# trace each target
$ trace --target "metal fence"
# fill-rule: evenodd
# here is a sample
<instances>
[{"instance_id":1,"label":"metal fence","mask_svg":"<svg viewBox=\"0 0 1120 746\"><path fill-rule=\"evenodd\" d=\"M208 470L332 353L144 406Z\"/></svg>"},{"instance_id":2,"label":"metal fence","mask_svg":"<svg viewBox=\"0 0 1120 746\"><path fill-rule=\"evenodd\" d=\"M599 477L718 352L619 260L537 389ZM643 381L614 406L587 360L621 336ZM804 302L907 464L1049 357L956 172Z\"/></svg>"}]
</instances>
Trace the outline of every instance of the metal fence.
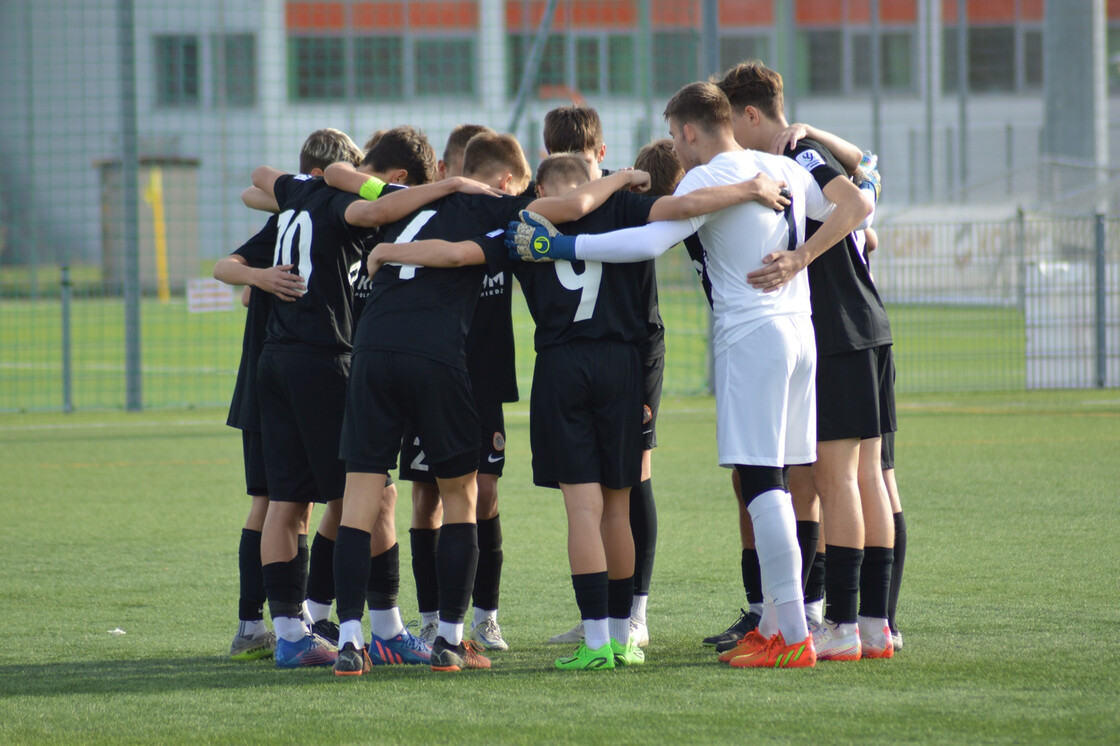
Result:
<instances>
[{"instance_id":1,"label":"metal fence","mask_svg":"<svg viewBox=\"0 0 1120 746\"><path fill-rule=\"evenodd\" d=\"M1010 44L1007 55L986 54L970 61L972 76L967 138L959 132L955 89L924 95L923 0L891 5L901 15L880 26L888 68L873 118L864 50L870 30L864 2L843 0L839 22L824 4L764 0L224 0L8 0L0 6L0 148L8 173L0 183L0 411L102 409L220 405L228 402L238 361L244 313L234 292L205 283L215 260L233 250L264 222L237 199L253 167L265 163L294 171L301 141L311 130L334 125L362 143L372 131L408 122L424 128L438 153L453 126L472 121L515 132L533 164L540 158L542 116L555 105L582 101L602 114L610 169L630 164L639 146L665 130L659 113L676 87L745 58L762 57L786 75L790 117L817 123L857 143L870 141L872 118L882 121L879 153L885 180L880 249L872 262L895 326L900 392L1116 384L1117 239L1111 219L1100 233L1091 213L1117 214L1115 171L1049 164L1038 152L1043 98L1031 59L1041 24L1017 3L1004 23L1013 33L977 32L987 45ZM708 313L688 262L678 250L660 260L662 310L668 325L667 392L688 393L708 390ZM530 319L517 300L518 370L525 387L532 366ZM970 141L968 183L957 180L954 149ZM1007 59L1026 60L1026 68L1005 69ZM1029 215L1016 218L1013 205L1025 205Z\"/></svg>"}]
</instances>

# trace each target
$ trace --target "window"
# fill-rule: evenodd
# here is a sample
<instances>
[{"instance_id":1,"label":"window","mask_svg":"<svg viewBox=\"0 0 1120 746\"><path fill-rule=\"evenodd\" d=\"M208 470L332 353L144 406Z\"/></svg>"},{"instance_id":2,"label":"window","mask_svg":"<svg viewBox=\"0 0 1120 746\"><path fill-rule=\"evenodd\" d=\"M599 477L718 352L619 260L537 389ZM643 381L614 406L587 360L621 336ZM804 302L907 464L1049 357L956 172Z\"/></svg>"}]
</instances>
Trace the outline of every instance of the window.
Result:
<instances>
[{"instance_id":1,"label":"window","mask_svg":"<svg viewBox=\"0 0 1120 746\"><path fill-rule=\"evenodd\" d=\"M214 95L215 105L222 106L252 107L256 104L257 76L256 39L254 34L228 34L214 36L213 41L214 65Z\"/></svg>"},{"instance_id":2,"label":"window","mask_svg":"<svg viewBox=\"0 0 1120 746\"><path fill-rule=\"evenodd\" d=\"M1107 30L1107 38L1106 42L1107 50L1107 56L1106 60L1107 68L1107 78L1109 90L1114 93L1120 92L1120 26L1110 26Z\"/></svg>"},{"instance_id":3,"label":"window","mask_svg":"<svg viewBox=\"0 0 1120 746\"><path fill-rule=\"evenodd\" d=\"M772 68L778 63L774 60L769 60L770 52L770 39L763 36L724 36L720 39L719 64L720 70L725 71L741 62L757 59L762 61Z\"/></svg>"},{"instance_id":4,"label":"window","mask_svg":"<svg viewBox=\"0 0 1120 746\"><path fill-rule=\"evenodd\" d=\"M565 37L557 33L548 37L540 58L536 79L530 89L532 95L541 87L548 86L563 86L568 85L566 73L567 61ZM529 34L524 35L518 34L509 36L507 60L507 91L511 97L516 95L536 36Z\"/></svg>"},{"instance_id":5,"label":"window","mask_svg":"<svg viewBox=\"0 0 1120 746\"><path fill-rule=\"evenodd\" d=\"M184 35L155 36L156 82L156 101L159 106L187 106L198 105L200 98L199 71L199 42L197 36Z\"/></svg>"},{"instance_id":6,"label":"window","mask_svg":"<svg viewBox=\"0 0 1120 746\"><path fill-rule=\"evenodd\" d=\"M843 39L841 30L811 30L798 33L799 89L810 93L832 95L844 93Z\"/></svg>"},{"instance_id":7,"label":"window","mask_svg":"<svg viewBox=\"0 0 1120 746\"><path fill-rule=\"evenodd\" d=\"M416 85L415 96L457 96L474 95L476 91L475 60L475 41L468 37L457 38L419 38L414 41L414 50Z\"/></svg>"},{"instance_id":8,"label":"window","mask_svg":"<svg viewBox=\"0 0 1120 746\"><path fill-rule=\"evenodd\" d=\"M1024 46L1024 84L1027 88L1036 89L1041 88L1043 84L1043 35L1041 31L1034 30L1025 32L1023 36Z\"/></svg>"},{"instance_id":9,"label":"window","mask_svg":"<svg viewBox=\"0 0 1120 746\"><path fill-rule=\"evenodd\" d=\"M683 86L701 78L699 66L699 34L695 31L676 31L672 32L654 32L651 53L653 68L653 91L658 94L669 95L676 93Z\"/></svg>"},{"instance_id":10,"label":"window","mask_svg":"<svg viewBox=\"0 0 1120 746\"><path fill-rule=\"evenodd\" d=\"M336 37L291 37L289 41L289 62L288 66L289 98L295 101L337 100L345 97L346 91L345 39Z\"/></svg>"},{"instance_id":11,"label":"window","mask_svg":"<svg viewBox=\"0 0 1120 746\"><path fill-rule=\"evenodd\" d=\"M403 97L405 88L403 64L403 40L396 36L372 36L354 38L354 94L356 98L365 100L386 99L398 99Z\"/></svg>"},{"instance_id":12,"label":"window","mask_svg":"<svg viewBox=\"0 0 1120 746\"><path fill-rule=\"evenodd\" d=\"M881 90L898 92L913 91L914 85L913 38L911 33L906 31L880 31L880 54ZM859 32L851 35L852 89L864 91L871 89L871 33Z\"/></svg>"},{"instance_id":13,"label":"window","mask_svg":"<svg viewBox=\"0 0 1120 746\"><path fill-rule=\"evenodd\" d=\"M537 78L529 92L534 96L543 87L559 87L573 89L584 95L619 94L634 94L637 90L636 44L633 35L598 32L550 36L543 51ZM507 94L511 97L516 94L535 36L531 34L513 34L508 37L509 52L507 56Z\"/></svg>"},{"instance_id":14,"label":"window","mask_svg":"<svg viewBox=\"0 0 1120 746\"><path fill-rule=\"evenodd\" d=\"M617 93L634 94L637 90L637 75L635 42L633 36L611 35L607 39L608 55L608 84L610 92Z\"/></svg>"},{"instance_id":15,"label":"window","mask_svg":"<svg viewBox=\"0 0 1120 746\"><path fill-rule=\"evenodd\" d=\"M1016 90L1015 67L1015 33L1013 27L981 27L968 29L968 86L970 92L991 92L1012 91ZM945 92L956 92L958 85L958 58L957 27L945 27L943 34L943 84Z\"/></svg>"},{"instance_id":16,"label":"window","mask_svg":"<svg viewBox=\"0 0 1120 746\"><path fill-rule=\"evenodd\" d=\"M580 37L575 40L575 65L576 87L582 94L594 94L601 92L600 55L600 40L595 37Z\"/></svg>"}]
</instances>

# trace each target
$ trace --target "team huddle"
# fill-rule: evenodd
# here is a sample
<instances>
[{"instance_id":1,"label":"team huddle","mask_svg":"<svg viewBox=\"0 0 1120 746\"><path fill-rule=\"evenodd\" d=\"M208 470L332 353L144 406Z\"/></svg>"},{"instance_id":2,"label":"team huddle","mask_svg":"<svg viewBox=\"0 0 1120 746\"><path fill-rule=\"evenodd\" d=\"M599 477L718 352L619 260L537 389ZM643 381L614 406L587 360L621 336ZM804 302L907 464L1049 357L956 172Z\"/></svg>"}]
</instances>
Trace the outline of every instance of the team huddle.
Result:
<instances>
[{"instance_id":1,"label":"team huddle","mask_svg":"<svg viewBox=\"0 0 1120 746\"><path fill-rule=\"evenodd\" d=\"M732 471L743 549L741 568L748 606L727 631L704 639L732 667L809 667L818 661L889 657L902 645L894 618L905 548L905 527L893 480L894 396L890 328L868 266L878 174L859 148L824 131L784 121L781 76L757 62L738 64L717 83L690 83L673 96L664 112L672 139L646 145L630 169L602 171L606 150L599 116L588 107L568 106L549 111L544 123L545 157L533 177L518 140L480 125L456 126L439 161L424 134L409 125L375 133L361 150L339 130L317 130L303 144L298 175L258 167L242 199L248 207L273 213L259 234L214 267L215 278L245 287L247 314L242 360L228 424L242 430L250 512L241 536L239 627L229 654L236 659L275 658L277 667L332 666L336 676L359 676L379 665L426 665L441 672L490 668L489 652L509 649L497 620L503 553L497 489L505 460L504 403L517 400L510 290L516 276L536 327L529 431L534 485L560 489L568 518L568 557L580 622L549 641L577 646L554 664L564 671L642 665L649 640L646 612L658 529L651 477L665 350L653 259L683 241L712 306L718 462ZM395 520L397 489L389 475L400 463L400 479L412 482L411 556L421 620L405 627L399 608L400 562ZM327 506L309 547L311 506ZM274 631L263 620L267 600ZM370 637L362 632L368 606Z\"/></svg>"}]
</instances>

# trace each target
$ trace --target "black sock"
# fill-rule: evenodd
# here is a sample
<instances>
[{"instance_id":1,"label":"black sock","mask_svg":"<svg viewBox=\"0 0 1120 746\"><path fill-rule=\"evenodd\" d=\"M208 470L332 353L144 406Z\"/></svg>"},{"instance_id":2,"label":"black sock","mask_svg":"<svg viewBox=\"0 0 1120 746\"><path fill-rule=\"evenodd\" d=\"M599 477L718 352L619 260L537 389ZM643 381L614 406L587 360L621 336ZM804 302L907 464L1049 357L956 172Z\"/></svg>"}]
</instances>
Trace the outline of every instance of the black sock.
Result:
<instances>
[{"instance_id":1,"label":"black sock","mask_svg":"<svg viewBox=\"0 0 1120 746\"><path fill-rule=\"evenodd\" d=\"M825 595L827 599L826 617L836 623L852 623L856 622L858 597L860 586L860 572L865 550L840 546L826 545Z\"/></svg>"},{"instance_id":2,"label":"black sock","mask_svg":"<svg viewBox=\"0 0 1120 746\"><path fill-rule=\"evenodd\" d=\"M445 622L460 623L464 620L469 604L478 562L477 526L473 523L444 524L441 530L437 554L437 573L439 588L439 619Z\"/></svg>"},{"instance_id":3,"label":"black sock","mask_svg":"<svg viewBox=\"0 0 1120 746\"><path fill-rule=\"evenodd\" d=\"M501 571L504 559L500 518L497 514L494 518L479 520L477 524L479 555L473 590L474 606L481 609L494 610L498 608L499 600Z\"/></svg>"},{"instance_id":4,"label":"black sock","mask_svg":"<svg viewBox=\"0 0 1120 746\"><path fill-rule=\"evenodd\" d=\"M422 613L438 612L439 604L439 592L436 568L436 549L440 533L440 529L418 529L414 528L409 530L412 559L412 566L416 586L418 611Z\"/></svg>"},{"instance_id":5,"label":"black sock","mask_svg":"<svg viewBox=\"0 0 1120 746\"><path fill-rule=\"evenodd\" d=\"M288 617L299 618L301 614L303 597L299 574L295 567L297 560L271 563L262 567L262 576L271 615L274 619L278 617Z\"/></svg>"},{"instance_id":6,"label":"black sock","mask_svg":"<svg viewBox=\"0 0 1120 746\"><path fill-rule=\"evenodd\" d=\"M648 595L655 555L657 536L657 516L651 479L642 481L630 491L630 522L635 548L634 594Z\"/></svg>"},{"instance_id":7,"label":"black sock","mask_svg":"<svg viewBox=\"0 0 1120 746\"><path fill-rule=\"evenodd\" d=\"M809 576L817 551L820 534L820 523L816 521L796 521L796 533L802 560L802 589L807 585Z\"/></svg>"},{"instance_id":8,"label":"black sock","mask_svg":"<svg viewBox=\"0 0 1120 746\"><path fill-rule=\"evenodd\" d=\"M617 619L629 619L634 595L634 582L632 576L624 579L609 579L607 604L609 617Z\"/></svg>"},{"instance_id":9,"label":"black sock","mask_svg":"<svg viewBox=\"0 0 1120 746\"><path fill-rule=\"evenodd\" d=\"M363 617L365 609L366 589L369 582L371 542L371 536L368 532L346 526L339 526L334 552L335 585L337 590L336 611L340 622L359 620Z\"/></svg>"},{"instance_id":10,"label":"black sock","mask_svg":"<svg viewBox=\"0 0 1120 746\"><path fill-rule=\"evenodd\" d=\"M248 621L263 621L263 609L266 598L260 552L261 532L243 528L238 551L240 588L239 603L239 620Z\"/></svg>"},{"instance_id":11,"label":"black sock","mask_svg":"<svg viewBox=\"0 0 1120 746\"><path fill-rule=\"evenodd\" d=\"M823 600L825 593L826 561L826 552L822 551L818 551L815 556L808 574L804 591L805 603Z\"/></svg>"},{"instance_id":12,"label":"black sock","mask_svg":"<svg viewBox=\"0 0 1120 746\"><path fill-rule=\"evenodd\" d=\"M902 511L893 514L895 530L894 557L894 562L892 566L888 607L888 615L889 625L892 632L897 632L896 613L902 580L906 551L906 542L907 538L906 525Z\"/></svg>"},{"instance_id":13,"label":"black sock","mask_svg":"<svg viewBox=\"0 0 1120 746\"><path fill-rule=\"evenodd\" d=\"M741 565L742 578L748 604L762 604L764 599L760 565L756 549L752 548L742 549Z\"/></svg>"},{"instance_id":14,"label":"black sock","mask_svg":"<svg viewBox=\"0 0 1120 746\"><path fill-rule=\"evenodd\" d=\"M307 594L308 599L315 602L330 605L335 598L334 571L333 561L335 541L329 539L317 532L313 540L310 552Z\"/></svg>"},{"instance_id":15,"label":"black sock","mask_svg":"<svg viewBox=\"0 0 1120 746\"><path fill-rule=\"evenodd\" d=\"M609 584L608 573L604 572L572 575L572 582L581 619L607 619L609 609Z\"/></svg>"},{"instance_id":16,"label":"black sock","mask_svg":"<svg viewBox=\"0 0 1120 746\"><path fill-rule=\"evenodd\" d=\"M887 611L890 587L891 571L894 559L893 548L869 546L865 548L864 558L860 572L860 592L859 615L875 618L887 618Z\"/></svg>"},{"instance_id":17,"label":"black sock","mask_svg":"<svg viewBox=\"0 0 1120 746\"><path fill-rule=\"evenodd\" d=\"M301 602L307 598L307 591L309 572L310 555L308 544L307 535L300 533L297 537L297 551L296 558L292 561L296 564L299 575L299 579L301 592Z\"/></svg>"},{"instance_id":18,"label":"black sock","mask_svg":"<svg viewBox=\"0 0 1120 746\"><path fill-rule=\"evenodd\" d=\"M370 574L367 586L366 597L370 609L385 610L392 609L398 605L398 600L400 581L399 558L399 544L394 544L391 548L369 560Z\"/></svg>"}]
</instances>

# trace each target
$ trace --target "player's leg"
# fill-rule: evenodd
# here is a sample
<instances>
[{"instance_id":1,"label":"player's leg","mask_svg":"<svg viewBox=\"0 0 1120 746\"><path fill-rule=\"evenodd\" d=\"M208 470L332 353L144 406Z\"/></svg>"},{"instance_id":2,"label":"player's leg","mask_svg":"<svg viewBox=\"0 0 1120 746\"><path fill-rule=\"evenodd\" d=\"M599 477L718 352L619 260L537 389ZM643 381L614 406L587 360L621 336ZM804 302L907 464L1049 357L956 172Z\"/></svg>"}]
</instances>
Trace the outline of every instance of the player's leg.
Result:
<instances>
[{"instance_id":1,"label":"player's leg","mask_svg":"<svg viewBox=\"0 0 1120 746\"><path fill-rule=\"evenodd\" d=\"M797 465L788 468L789 486L797 519L797 533L799 546L802 556L802 574L807 618L819 624L823 620L824 576L824 552L817 552L821 545L820 501L815 489L811 465ZM818 553L822 555L818 563Z\"/></svg>"},{"instance_id":2,"label":"player's leg","mask_svg":"<svg viewBox=\"0 0 1120 746\"><path fill-rule=\"evenodd\" d=\"M739 618L725 630L717 634L704 638L701 644L715 647L717 653L723 653L733 648L748 634L756 629L761 618L763 607L763 594L761 577L750 517L742 498L741 486L738 473L732 469L732 486L737 505L741 548L740 569L747 604L746 608L741 608Z\"/></svg>"},{"instance_id":3,"label":"player's leg","mask_svg":"<svg viewBox=\"0 0 1120 746\"><path fill-rule=\"evenodd\" d=\"M657 446L656 427L663 382L664 355L643 363L643 443L641 481L630 491L630 522L635 545L634 596L631 611L631 635L638 646L645 647L649 642L647 618L647 608L657 540L657 515L652 484L652 449Z\"/></svg>"},{"instance_id":4,"label":"player's leg","mask_svg":"<svg viewBox=\"0 0 1120 746\"><path fill-rule=\"evenodd\" d=\"M608 576L608 627L610 642L616 665L635 665L644 663L645 655L633 633L631 610L634 598L635 544L632 534L630 501L631 489L611 489L603 486L603 512L600 531L605 553Z\"/></svg>"},{"instance_id":5,"label":"player's leg","mask_svg":"<svg viewBox=\"0 0 1120 746\"><path fill-rule=\"evenodd\" d=\"M260 432L242 431L243 451L247 492L251 499L250 509L241 533L238 552L239 578L238 629L230 648L230 657L239 660L253 660L272 656L275 649L275 634L265 626L263 613L266 600L261 561L261 535L268 506L267 486L265 475Z\"/></svg>"},{"instance_id":6,"label":"player's leg","mask_svg":"<svg viewBox=\"0 0 1120 746\"><path fill-rule=\"evenodd\" d=\"M859 479L862 511L865 523L865 554L860 576L860 598L858 620L860 630L862 657L891 657L893 650L888 622L888 611L891 571L894 560L894 528L889 499L883 479L881 465L881 438L862 439L859 458Z\"/></svg>"},{"instance_id":7,"label":"player's leg","mask_svg":"<svg viewBox=\"0 0 1120 746\"><path fill-rule=\"evenodd\" d=\"M473 614L471 638L488 650L509 650L498 622L501 574L504 557L498 499L498 484L505 461L505 429L501 403L476 404L481 422L481 449L479 453L479 471L477 477L477 501L476 510L479 556L473 591Z\"/></svg>"},{"instance_id":8,"label":"player's leg","mask_svg":"<svg viewBox=\"0 0 1120 746\"><path fill-rule=\"evenodd\" d=\"M411 481L412 515L409 534L410 538L411 562L416 590L418 610L421 616L421 627L419 637L430 645L436 637L438 626L439 595L436 568L436 549L443 518L443 509L438 489L419 435L408 427L402 442L401 465L401 479Z\"/></svg>"},{"instance_id":9,"label":"player's leg","mask_svg":"<svg viewBox=\"0 0 1120 746\"><path fill-rule=\"evenodd\" d=\"M327 503L310 547L306 596L305 604L312 623L312 630L317 634L337 644L338 636L338 625L329 619L335 596L333 556L342 509L341 498Z\"/></svg>"},{"instance_id":10,"label":"player's leg","mask_svg":"<svg viewBox=\"0 0 1120 746\"><path fill-rule=\"evenodd\" d=\"M894 562L892 568L888 606L888 621L892 637L892 643L896 651L902 649L903 639L897 623L896 615L902 580L906 553L907 537L906 524L899 496L894 467L883 469L883 476L891 502L893 520L895 531ZM890 447L893 455L893 447L894 433L888 433L883 436L884 443L889 439L892 443Z\"/></svg>"}]
</instances>

